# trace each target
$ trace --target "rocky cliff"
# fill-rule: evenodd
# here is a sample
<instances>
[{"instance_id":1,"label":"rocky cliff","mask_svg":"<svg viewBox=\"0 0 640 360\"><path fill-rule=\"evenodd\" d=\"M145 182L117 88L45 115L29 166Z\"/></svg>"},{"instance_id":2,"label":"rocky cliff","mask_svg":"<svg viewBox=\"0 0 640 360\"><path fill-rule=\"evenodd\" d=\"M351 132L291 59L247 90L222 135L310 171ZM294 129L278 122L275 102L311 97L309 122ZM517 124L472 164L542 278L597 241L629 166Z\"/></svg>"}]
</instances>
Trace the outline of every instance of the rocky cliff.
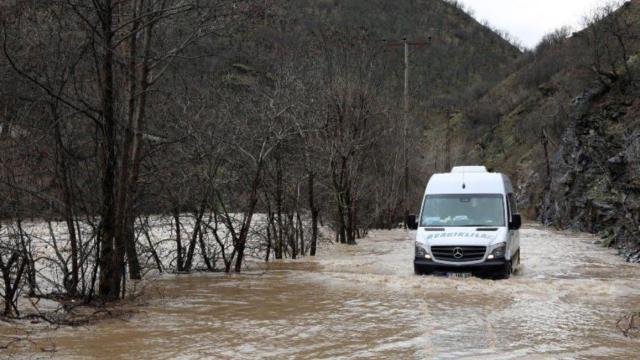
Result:
<instances>
[{"instance_id":1,"label":"rocky cliff","mask_svg":"<svg viewBox=\"0 0 640 360\"><path fill-rule=\"evenodd\" d=\"M551 175L542 186L546 188L544 196L537 209L538 215L543 222L565 228L572 228L602 234L603 245L620 247L629 261L639 261L638 239L640 235L640 99L638 90L621 92L619 86L609 89L600 85L586 91L584 95L576 98L572 104L571 123L562 137L560 146L550 161Z\"/></svg>"}]
</instances>

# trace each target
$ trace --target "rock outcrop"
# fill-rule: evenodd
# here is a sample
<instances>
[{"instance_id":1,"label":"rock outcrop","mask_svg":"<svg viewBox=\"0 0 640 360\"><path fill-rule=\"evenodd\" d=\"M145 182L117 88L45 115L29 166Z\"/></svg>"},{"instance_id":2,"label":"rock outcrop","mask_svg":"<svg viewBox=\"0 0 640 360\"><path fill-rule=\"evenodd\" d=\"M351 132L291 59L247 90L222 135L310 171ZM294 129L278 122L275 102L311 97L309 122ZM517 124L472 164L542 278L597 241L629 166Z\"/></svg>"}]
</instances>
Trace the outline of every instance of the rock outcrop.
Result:
<instances>
[{"instance_id":1,"label":"rock outcrop","mask_svg":"<svg viewBox=\"0 0 640 360\"><path fill-rule=\"evenodd\" d=\"M540 220L547 224L600 234L603 238L603 245L619 247L629 261L639 261L638 241L640 233L640 99L637 92L629 91L622 93L618 90L598 85L572 102L571 124L564 134L560 145L551 162L551 175L550 184L537 211Z\"/></svg>"}]
</instances>

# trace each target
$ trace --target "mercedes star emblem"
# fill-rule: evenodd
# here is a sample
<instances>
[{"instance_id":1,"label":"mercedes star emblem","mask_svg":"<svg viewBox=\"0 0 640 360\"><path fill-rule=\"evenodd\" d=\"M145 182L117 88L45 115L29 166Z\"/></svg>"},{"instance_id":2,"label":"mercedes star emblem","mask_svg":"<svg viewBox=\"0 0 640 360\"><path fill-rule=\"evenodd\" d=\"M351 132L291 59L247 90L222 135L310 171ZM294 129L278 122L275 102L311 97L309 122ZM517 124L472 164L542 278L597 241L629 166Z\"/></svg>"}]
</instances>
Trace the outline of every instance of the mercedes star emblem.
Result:
<instances>
[{"instance_id":1,"label":"mercedes star emblem","mask_svg":"<svg viewBox=\"0 0 640 360\"><path fill-rule=\"evenodd\" d=\"M459 259L463 258L464 254L462 248L458 247L457 247L453 249L453 256L455 259Z\"/></svg>"}]
</instances>

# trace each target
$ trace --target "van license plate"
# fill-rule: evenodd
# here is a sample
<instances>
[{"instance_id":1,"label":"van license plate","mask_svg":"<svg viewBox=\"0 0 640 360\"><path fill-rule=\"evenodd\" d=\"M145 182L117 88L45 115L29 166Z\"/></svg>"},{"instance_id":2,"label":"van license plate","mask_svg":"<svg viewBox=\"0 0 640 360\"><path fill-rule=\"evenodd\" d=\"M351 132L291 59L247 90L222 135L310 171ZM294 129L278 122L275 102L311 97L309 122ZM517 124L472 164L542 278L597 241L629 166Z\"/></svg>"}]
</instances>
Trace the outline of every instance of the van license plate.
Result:
<instances>
[{"instance_id":1,"label":"van license plate","mask_svg":"<svg viewBox=\"0 0 640 360\"><path fill-rule=\"evenodd\" d=\"M473 275L470 273L454 273L450 272L445 275L449 278L469 278Z\"/></svg>"}]
</instances>

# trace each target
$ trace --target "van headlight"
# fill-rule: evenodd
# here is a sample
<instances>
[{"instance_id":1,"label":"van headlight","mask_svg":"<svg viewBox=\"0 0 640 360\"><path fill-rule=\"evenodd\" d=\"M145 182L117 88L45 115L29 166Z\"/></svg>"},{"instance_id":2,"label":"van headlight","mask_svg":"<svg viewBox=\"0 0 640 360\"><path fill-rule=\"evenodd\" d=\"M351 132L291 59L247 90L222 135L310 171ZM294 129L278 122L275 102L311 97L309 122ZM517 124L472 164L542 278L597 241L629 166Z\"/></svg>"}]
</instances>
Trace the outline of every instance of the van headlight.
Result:
<instances>
[{"instance_id":1,"label":"van headlight","mask_svg":"<svg viewBox=\"0 0 640 360\"><path fill-rule=\"evenodd\" d=\"M506 243L502 243L495 245L495 247L490 254L488 257L489 260L493 259L502 258L505 256L506 250Z\"/></svg>"},{"instance_id":2,"label":"van headlight","mask_svg":"<svg viewBox=\"0 0 640 360\"><path fill-rule=\"evenodd\" d=\"M415 245L415 257L418 258L425 258L429 259L431 258L430 255L428 255L427 251L424 246L424 245L418 242L416 242Z\"/></svg>"}]
</instances>

